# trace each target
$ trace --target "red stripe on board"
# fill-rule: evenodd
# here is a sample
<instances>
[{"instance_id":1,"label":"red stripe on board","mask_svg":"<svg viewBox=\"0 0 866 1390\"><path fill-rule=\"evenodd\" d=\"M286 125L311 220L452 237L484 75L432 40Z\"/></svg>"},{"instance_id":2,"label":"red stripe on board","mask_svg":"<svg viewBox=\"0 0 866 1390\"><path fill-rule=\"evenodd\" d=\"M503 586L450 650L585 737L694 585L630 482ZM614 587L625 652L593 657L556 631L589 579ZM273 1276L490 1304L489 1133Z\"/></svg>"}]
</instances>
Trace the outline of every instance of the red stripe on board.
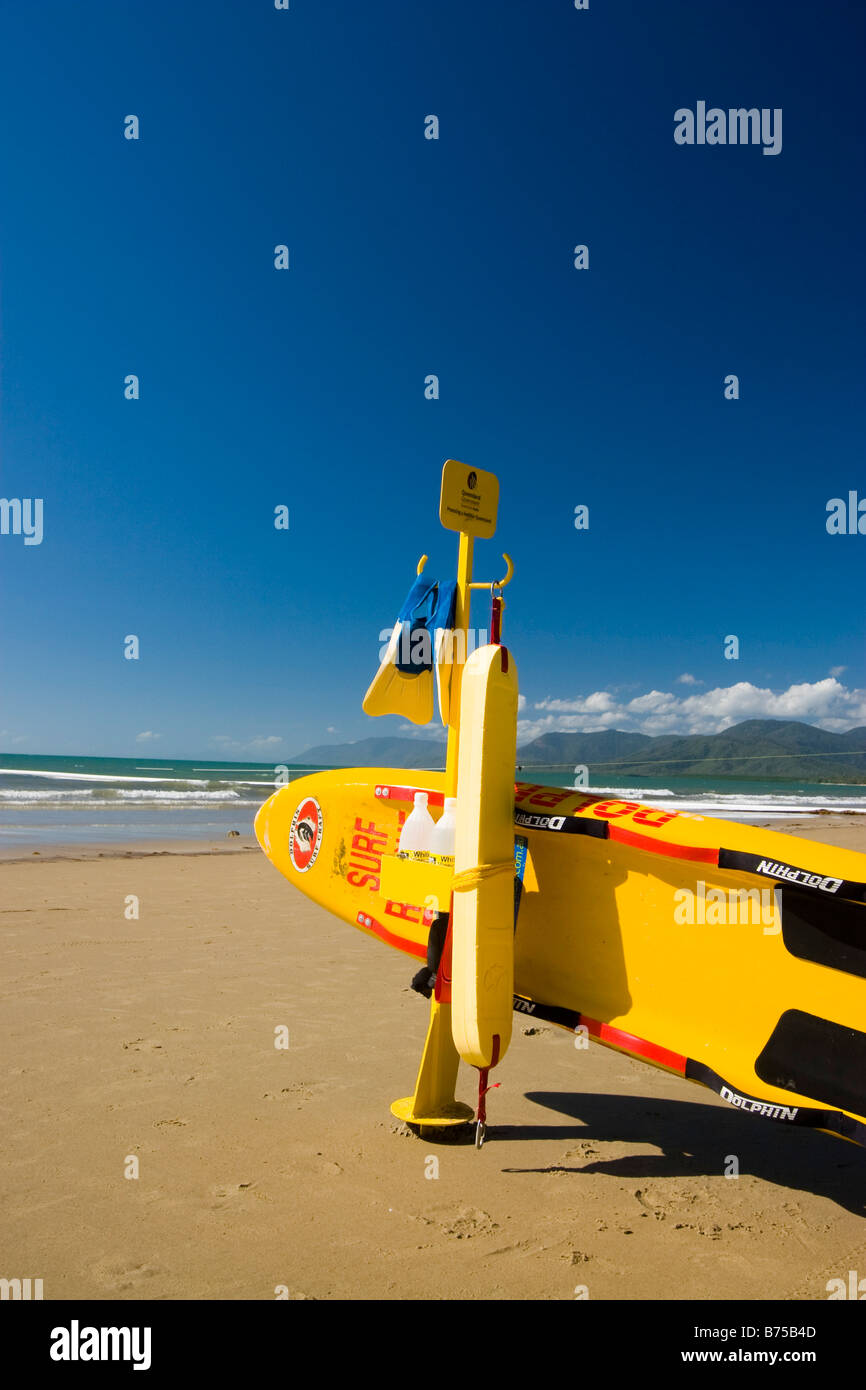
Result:
<instances>
[{"instance_id":1,"label":"red stripe on board","mask_svg":"<svg viewBox=\"0 0 866 1390\"><path fill-rule=\"evenodd\" d=\"M359 911L356 916L356 923L375 934L386 943L420 959L426 960L426 947L420 944L399 936L390 931L369 914Z\"/></svg>"},{"instance_id":2,"label":"red stripe on board","mask_svg":"<svg viewBox=\"0 0 866 1390\"><path fill-rule=\"evenodd\" d=\"M581 1014L580 1021L597 1040L645 1058L684 1075L687 1062L686 1058L667 1049L601 1022L589 1018Z\"/></svg>"},{"instance_id":3,"label":"red stripe on board","mask_svg":"<svg viewBox=\"0 0 866 1390\"><path fill-rule=\"evenodd\" d=\"M426 792L428 799L428 805L437 807L444 806L445 793L432 791L424 787L402 786L383 784L377 784L375 788L375 796L380 799L396 801L409 802L413 801L415 793L419 791Z\"/></svg>"},{"instance_id":4,"label":"red stripe on board","mask_svg":"<svg viewBox=\"0 0 866 1390\"><path fill-rule=\"evenodd\" d=\"M668 857L696 862L711 864L717 866L719 849L677 845L660 841L609 822L609 840L616 841Z\"/></svg>"}]
</instances>

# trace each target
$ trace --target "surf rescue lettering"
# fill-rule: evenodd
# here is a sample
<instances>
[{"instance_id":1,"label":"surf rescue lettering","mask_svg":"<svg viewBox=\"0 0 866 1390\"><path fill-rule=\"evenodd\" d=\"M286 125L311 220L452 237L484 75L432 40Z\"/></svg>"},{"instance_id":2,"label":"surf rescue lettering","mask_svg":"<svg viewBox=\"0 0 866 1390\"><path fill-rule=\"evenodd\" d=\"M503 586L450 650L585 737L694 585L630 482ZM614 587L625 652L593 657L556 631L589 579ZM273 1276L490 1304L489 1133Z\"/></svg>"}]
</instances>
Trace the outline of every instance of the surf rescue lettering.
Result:
<instances>
[{"instance_id":1,"label":"surf rescue lettering","mask_svg":"<svg viewBox=\"0 0 866 1390\"><path fill-rule=\"evenodd\" d=\"M566 802L570 802L566 813L570 815L591 809L593 815L605 820L616 819L623 816L631 816L634 822L651 828L660 827L677 817L678 812L667 812L632 802L617 800L599 801L591 796L575 799L573 791L534 785L517 784L517 798L520 804L552 809ZM545 824L544 828L556 829L561 827L551 824ZM522 820L520 824L529 824Z\"/></svg>"},{"instance_id":2,"label":"surf rescue lettering","mask_svg":"<svg viewBox=\"0 0 866 1390\"><path fill-rule=\"evenodd\" d=\"M414 907L409 904L394 901L389 899L385 902L384 913L412 925L418 925L423 921L429 925L433 915L432 911Z\"/></svg>"},{"instance_id":3,"label":"surf rescue lettering","mask_svg":"<svg viewBox=\"0 0 866 1390\"><path fill-rule=\"evenodd\" d=\"M388 831L380 829L372 822L365 823L359 816L354 823L354 833L351 841L349 867L347 878L348 883L355 887L367 887L373 892L378 892L380 883L381 861L388 838Z\"/></svg>"},{"instance_id":4,"label":"surf rescue lettering","mask_svg":"<svg viewBox=\"0 0 866 1390\"><path fill-rule=\"evenodd\" d=\"M638 803L618 801L609 801L594 805L592 809L594 815L606 819L613 819L626 815L630 815L635 823L651 827L660 827L676 817L677 812L665 812L642 806Z\"/></svg>"}]
</instances>

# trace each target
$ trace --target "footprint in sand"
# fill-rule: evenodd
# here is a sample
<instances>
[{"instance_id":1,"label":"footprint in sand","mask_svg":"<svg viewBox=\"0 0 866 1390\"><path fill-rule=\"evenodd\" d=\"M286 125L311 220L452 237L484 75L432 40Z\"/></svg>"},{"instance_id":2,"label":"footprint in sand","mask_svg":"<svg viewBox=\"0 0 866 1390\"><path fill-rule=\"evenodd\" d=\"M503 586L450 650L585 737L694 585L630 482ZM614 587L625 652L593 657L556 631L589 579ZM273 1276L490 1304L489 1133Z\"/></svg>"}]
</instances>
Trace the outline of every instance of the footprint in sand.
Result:
<instances>
[{"instance_id":1,"label":"footprint in sand","mask_svg":"<svg viewBox=\"0 0 866 1390\"><path fill-rule=\"evenodd\" d=\"M567 1159L595 1157L600 1151L590 1143L586 1141L582 1141L574 1148L566 1151L564 1157Z\"/></svg>"},{"instance_id":2,"label":"footprint in sand","mask_svg":"<svg viewBox=\"0 0 866 1390\"><path fill-rule=\"evenodd\" d=\"M277 1092L264 1092L262 1098L294 1102L296 1109L300 1109L303 1105L312 1100L328 1086L329 1082L307 1082L300 1080L283 1087Z\"/></svg>"},{"instance_id":3,"label":"footprint in sand","mask_svg":"<svg viewBox=\"0 0 866 1390\"><path fill-rule=\"evenodd\" d=\"M443 1224L442 1228L445 1234L457 1239L467 1239L480 1235L489 1235L498 1229L498 1224L483 1210L470 1207L464 1207L459 1210L457 1217L449 1224Z\"/></svg>"},{"instance_id":4,"label":"footprint in sand","mask_svg":"<svg viewBox=\"0 0 866 1390\"><path fill-rule=\"evenodd\" d=\"M150 1296L145 1293L144 1288L148 1281L164 1272L158 1264L151 1262L132 1264L120 1257L107 1257L92 1266L90 1272L95 1281L108 1291L115 1293L120 1293L133 1289L141 1288L143 1297Z\"/></svg>"},{"instance_id":5,"label":"footprint in sand","mask_svg":"<svg viewBox=\"0 0 866 1390\"><path fill-rule=\"evenodd\" d=\"M635 1189L633 1195L644 1209L643 1215L652 1215L659 1220L665 1220L664 1199L641 1189Z\"/></svg>"},{"instance_id":6,"label":"footprint in sand","mask_svg":"<svg viewBox=\"0 0 866 1390\"><path fill-rule=\"evenodd\" d=\"M233 1184L223 1184L211 1187L209 1191L211 1197L215 1199L208 1204L211 1209L221 1209L236 1201L256 1186L254 1183L248 1182Z\"/></svg>"}]
</instances>

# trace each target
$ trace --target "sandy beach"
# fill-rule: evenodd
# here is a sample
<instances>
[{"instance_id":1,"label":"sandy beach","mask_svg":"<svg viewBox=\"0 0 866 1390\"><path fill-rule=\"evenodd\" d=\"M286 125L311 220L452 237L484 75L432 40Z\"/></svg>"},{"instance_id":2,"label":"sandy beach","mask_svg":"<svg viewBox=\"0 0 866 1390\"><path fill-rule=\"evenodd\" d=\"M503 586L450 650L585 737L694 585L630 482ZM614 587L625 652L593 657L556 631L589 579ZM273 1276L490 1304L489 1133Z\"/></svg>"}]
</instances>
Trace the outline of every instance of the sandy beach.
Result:
<instances>
[{"instance_id":1,"label":"sandy beach","mask_svg":"<svg viewBox=\"0 0 866 1390\"><path fill-rule=\"evenodd\" d=\"M427 1003L408 988L416 964L328 916L293 890L247 839L228 842L7 852L0 867L2 936L3 1168L1 1276L42 1278L45 1298L248 1299L573 1299L583 1285L592 1299L827 1299L826 1281L866 1268L866 1152L829 1135L783 1128L730 1109L711 1092L597 1046L579 1052L566 1031L516 1018L514 1042L489 1099L490 1140L484 1148L417 1137L389 1115L390 1101L411 1092L426 1026ZM771 827L866 851L866 817L826 816ZM476 1074L463 1069L458 1095L472 1102ZM730 1154L739 1159L740 1177L725 1177ZM274 1047L280 1028L288 1029L289 1048Z\"/></svg>"}]
</instances>

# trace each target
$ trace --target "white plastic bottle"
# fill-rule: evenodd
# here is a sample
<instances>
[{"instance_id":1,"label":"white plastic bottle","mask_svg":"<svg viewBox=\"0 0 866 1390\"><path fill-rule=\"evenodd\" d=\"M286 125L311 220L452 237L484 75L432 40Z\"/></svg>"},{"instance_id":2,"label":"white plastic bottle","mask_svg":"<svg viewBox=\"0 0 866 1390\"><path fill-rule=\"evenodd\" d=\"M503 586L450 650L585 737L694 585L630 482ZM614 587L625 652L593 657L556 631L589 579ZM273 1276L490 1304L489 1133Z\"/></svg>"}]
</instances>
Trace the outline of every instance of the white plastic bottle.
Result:
<instances>
[{"instance_id":1,"label":"white plastic bottle","mask_svg":"<svg viewBox=\"0 0 866 1390\"><path fill-rule=\"evenodd\" d=\"M414 808L405 822L399 839L398 856L418 862L427 862L429 857L429 847L435 825L427 808L428 796L426 792L416 792L414 796Z\"/></svg>"},{"instance_id":2,"label":"white plastic bottle","mask_svg":"<svg viewBox=\"0 0 866 1390\"><path fill-rule=\"evenodd\" d=\"M445 797L444 813L435 826L429 844L429 855L431 862L452 869L454 869L456 825L456 798Z\"/></svg>"}]
</instances>

